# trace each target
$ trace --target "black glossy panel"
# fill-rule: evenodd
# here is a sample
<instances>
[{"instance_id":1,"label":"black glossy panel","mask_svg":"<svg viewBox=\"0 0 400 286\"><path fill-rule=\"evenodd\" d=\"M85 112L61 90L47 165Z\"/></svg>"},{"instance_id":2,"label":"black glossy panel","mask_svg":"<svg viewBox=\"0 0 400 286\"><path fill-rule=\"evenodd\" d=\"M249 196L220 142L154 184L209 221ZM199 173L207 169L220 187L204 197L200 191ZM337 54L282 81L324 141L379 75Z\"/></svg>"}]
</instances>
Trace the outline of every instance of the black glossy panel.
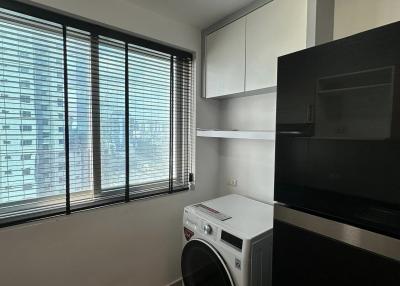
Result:
<instances>
[{"instance_id":1,"label":"black glossy panel","mask_svg":"<svg viewBox=\"0 0 400 286\"><path fill-rule=\"evenodd\" d=\"M400 237L400 46L400 22L282 57L278 60L277 122L275 200L288 205L393 236Z\"/></svg>"},{"instance_id":2,"label":"black glossy panel","mask_svg":"<svg viewBox=\"0 0 400 286\"><path fill-rule=\"evenodd\" d=\"M400 263L395 261L340 242L293 226L276 220L274 220L274 229L273 276L273 286L299 285L316 286L335 286L339 285L344 286L352 286L356 285L369 286L395 286L399 285L400 277Z\"/></svg>"}]
</instances>

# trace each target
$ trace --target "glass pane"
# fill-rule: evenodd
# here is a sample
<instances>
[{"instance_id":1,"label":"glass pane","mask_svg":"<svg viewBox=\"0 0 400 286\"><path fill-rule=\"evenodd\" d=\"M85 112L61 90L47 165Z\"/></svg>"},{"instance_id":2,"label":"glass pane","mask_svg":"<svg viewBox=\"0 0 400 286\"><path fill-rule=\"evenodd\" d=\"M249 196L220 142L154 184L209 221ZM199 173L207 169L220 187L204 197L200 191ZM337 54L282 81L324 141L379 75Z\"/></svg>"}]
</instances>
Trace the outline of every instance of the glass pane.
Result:
<instances>
[{"instance_id":1,"label":"glass pane","mask_svg":"<svg viewBox=\"0 0 400 286\"><path fill-rule=\"evenodd\" d=\"M64 120L62 116L64 111L63 58L63 47L62 30L60 26L49 26L47 22L39 21L34 26L30 24L31 17L25 17L19 14L0 9L1 18L0 23L0 215L6 216L16 211L33 211L33 208L46 208L51 205L58 204L62 207L65 203L65 167L64 132ZM18 24L13 23L13 19L20 16Z\"/></svg>"},{"instance_id":2,"label":"glass pane","mask_svg":"<svg viewBox=\"0 0 400 286\"><path fill-rule=\"evenodd\" d=\"M125 186L125 90L125 51L123 43L102 39L99 45L99 78L100 100L101 160L101 186L102 190L112 188Z\"/></svg>"},{"instance_id":3,"label":"glass pane","mask_svg":"<svg viewBox=\"0 0 400 286\"><path fill-rule=\"evenodd\" d=\"M92 152L91 95L91 60L90 39L89 34L68 28L67 37L68 81L69 115L69 140L70 176L70 190L74 199L79 195L93 197L93 170Z\"/></svg>"},{"instance_id":4,"label":"glass pane","mask_svg":"<svg viewBox=\"0 0 400 286\"><path fill-rule=\"evenodd\" d=\"M129 124L130 164L130 184L136 186L151 183L160 183L160 187L167 187L169 178L170 136L170 56L160 55L133 48L129 52Z\"/></svg>"}]
</instances>

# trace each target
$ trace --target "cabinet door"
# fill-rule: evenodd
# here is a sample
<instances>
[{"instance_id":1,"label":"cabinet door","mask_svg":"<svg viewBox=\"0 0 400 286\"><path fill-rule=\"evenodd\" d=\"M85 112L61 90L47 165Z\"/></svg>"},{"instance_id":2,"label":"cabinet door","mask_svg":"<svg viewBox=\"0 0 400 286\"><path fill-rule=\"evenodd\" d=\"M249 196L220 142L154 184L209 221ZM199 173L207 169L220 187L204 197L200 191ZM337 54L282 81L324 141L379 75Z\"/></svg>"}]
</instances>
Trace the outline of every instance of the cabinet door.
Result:
<instances>
[{"instance_id":1,"label":"cabinet door","mask_svg":"<svg viewBox=\"0 0 400 286\"><path fill-rule=\"evenodd\" d=\"M208 98L237 93L244 92L245 66L245 19L242 18L212 33L206 37L206 97Z\"/></svg>"},{"instance_id":2,"label":"cabinet door","mask_svg":"<svg viewBox=\"0 0 400 286\"><path fill-rule=\"evenodd\" d=\"M307 0L275 0L254 11L247 16L246 31L246 91L269 87L277 85L277 57L306 48L307 9Z\"/></svg>"},{"instance_id":3,"label":"cabinet door","mask_svg":"<svg viewBox=\"0 0 400 286\"><path fill-rule=\"evenodd\" d=\"M275 219L273 231L273 262L272 269L273 273L272 277L274 286L300 285L315 286L338 286L336 285L347 286L359 285L368 286L392 286L399 285L400 273L400 262L380 255L310 231L301 228L294 225L288 224Z\"/></svg>"}]
</instances>

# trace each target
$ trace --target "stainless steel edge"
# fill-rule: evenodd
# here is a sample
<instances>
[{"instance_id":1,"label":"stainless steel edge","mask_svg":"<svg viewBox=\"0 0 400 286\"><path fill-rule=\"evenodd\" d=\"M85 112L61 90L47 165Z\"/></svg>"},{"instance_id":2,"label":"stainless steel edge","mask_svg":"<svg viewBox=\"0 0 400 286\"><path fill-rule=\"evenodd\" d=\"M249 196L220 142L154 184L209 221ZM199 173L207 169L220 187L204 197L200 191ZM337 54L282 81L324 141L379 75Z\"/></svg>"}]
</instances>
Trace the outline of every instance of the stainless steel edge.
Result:
<instances>
[{"instance_id":1,"label":"stainless steel edge","mask_svg":"<svg viewBox=\"0 0 400 286\"><path fill-rule=\"evenodd\" d=\"M280 204L274 204L274 219L278 220L321 235L328 237L353 246L396 260L400 262L400 240L349 225L337 222L299 211L292 209Z\"/></svg>"}]
</instances>

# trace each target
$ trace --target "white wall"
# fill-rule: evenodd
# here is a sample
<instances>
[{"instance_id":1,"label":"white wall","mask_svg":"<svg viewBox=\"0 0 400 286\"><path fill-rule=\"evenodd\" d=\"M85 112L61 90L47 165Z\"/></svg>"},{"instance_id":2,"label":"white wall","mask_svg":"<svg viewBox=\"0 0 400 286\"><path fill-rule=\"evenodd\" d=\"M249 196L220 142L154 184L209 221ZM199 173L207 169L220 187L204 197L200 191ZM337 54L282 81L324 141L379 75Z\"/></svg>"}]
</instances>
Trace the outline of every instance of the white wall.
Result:
<instances>
[{"instance_id":1,"label":"white wall","mask_svg":"<svg viewBox=\"0 0 400 286\"><path fill-rule=\"evenodd\" d=\"M0 284L10 286L32 285L43 286L59 286L70 285L101 286L164 285L180 277L181 223L183 206L215 197L218 180L218 144L211 141L197 143L196 180L196 190L163 197L154 198L75 214L67 217L54 218L0 230ZM198 62L200 59L200 30L161 16L122 0L36 0L36 2L139 34L195 52ZM205 126L215 126L217 122L216 106L197 97L197 121ZM198 88L200 79L198 68L196 74Z\"/></svg>"},{"instance_id":2,"label":"white wall","mask_svg":"<svg viewBox=\"0 0 400 286\"><path fill-rule=\"evenodd\" d=\"M252 140L227 139L219 141L219 166L220 170L219 183L219 193L222 195L233 193L241 194L260 201L273 203L274 171L274 154L275 146L274 141ZM254 96L229 99L220 101L219 127L222 129L255 130L275 130L276 97L276 93L270 93ZM237 186L232 186L228 185L228 180L237 179Z\"/></svg>"},{"instance_id":3,"label":"white wall","mask_svg":"<svg viewBox=\"0 0 400 286\"><path fill-rule=\"evenodd\" d=\"M334 33L334 39L338 39L344 37L393 22L400 21L400 0L335 0Z\"/></svg>"}]
</instances>

